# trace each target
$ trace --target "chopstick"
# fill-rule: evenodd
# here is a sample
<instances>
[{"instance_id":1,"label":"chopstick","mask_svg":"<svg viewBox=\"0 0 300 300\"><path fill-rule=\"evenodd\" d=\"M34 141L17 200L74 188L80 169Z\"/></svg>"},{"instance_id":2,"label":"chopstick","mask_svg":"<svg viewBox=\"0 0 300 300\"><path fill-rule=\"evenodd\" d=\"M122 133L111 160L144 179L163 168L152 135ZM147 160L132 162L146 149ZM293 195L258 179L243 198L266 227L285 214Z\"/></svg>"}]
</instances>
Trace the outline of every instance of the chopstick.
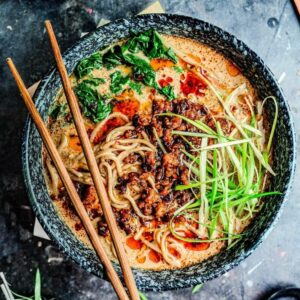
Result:
<instances>
[{"instance_id":1,"label":"chopstick","mask_svg":"<svg viewBox=\"0 0 300 300\"><path fill-rule=\"evenodd\" d=\"M85 128L84 123L76 97L72 88L70 80L64 64L58 44L50 21L45 21L45 25L49 36L50 42L57 66L63 85L65 93L74 121L75 125L91 175L104 215L118 258L119 262L121 266L125 282L132 300L136 300L140 299L133 275L125 251L117 225L103 181L100 174L96 159Z\"/></svg>"},{"instance_id":2,"label":"chopstick","mask_svg":"<svg viewBox=\"0 0 300 300\"><path fill-rule=\"evenodd\" d=\"M79 216L97 254L106 270L108 276L120 300L121 299L129 299L127 294L116 272L113 267L111 262L107 256L105 251L101 243L98 235L89 217L72 181L56 147L47 128L35 106L32 99L27 90L25 85L12 60L8 57L7 63L14 78L20 91L26 106L36 126L52 160L53 161L61 179Z\"/></svg>"}]
</instances>

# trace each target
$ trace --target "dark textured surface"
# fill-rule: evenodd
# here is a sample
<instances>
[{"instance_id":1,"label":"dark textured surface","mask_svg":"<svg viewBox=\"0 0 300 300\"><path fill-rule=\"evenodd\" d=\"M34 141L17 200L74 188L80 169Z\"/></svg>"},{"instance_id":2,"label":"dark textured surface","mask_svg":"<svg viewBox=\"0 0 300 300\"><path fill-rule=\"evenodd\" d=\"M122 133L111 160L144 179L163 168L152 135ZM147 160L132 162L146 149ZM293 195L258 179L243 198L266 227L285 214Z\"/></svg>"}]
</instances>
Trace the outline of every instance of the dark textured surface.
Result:
<instances>
[{"instance_id":1,"label":"dark textured surface","mask_svg":"<svg viewBox=\"0 0 300 300\"><path fill-rule=\"evenodd\" d=\"M35 1L33 5L26 2L5 1L0 3L0 49L1 141L1 175L0 179L1 193L0 238L0 270L5 271L9 280L18 291L30 292L34 269L39 265L43 274L43 289L46 294L53 295L58 299L114 299L114 295L108 283L88 274L58 252L51 244L31 236L33 216L29 208L22 181L20 158L20 142L21 130L25 117L25 112L15 87L3 63L5 56L12 55L28 86L42 76L52 63L52 60L42 22L47 18L53 19L63 50L79 38L80 32L94 29L101 17L113 19L117 17L133 15L147 4L143 1L121 2L109 1L96 4L71 1L57 2ZM245 42L264 59L279 79L284 71L286 75L282 82L282 86L290 104L296 121L296 130L299 130L300 88L300 61L299 57L300 39L299 22L289 1L162 1L166 11L194 16L215 24L234 34ZM192 296L189 289L176 292L149 293L149 299L258 299L278 287L299 284L300 273L298 248L300 243L298 228L299 193L297 187L297 172L294 191L279 223L263 245L239 267L217 279L206 283L199 294Z\"/></svg>"}]
</instances>

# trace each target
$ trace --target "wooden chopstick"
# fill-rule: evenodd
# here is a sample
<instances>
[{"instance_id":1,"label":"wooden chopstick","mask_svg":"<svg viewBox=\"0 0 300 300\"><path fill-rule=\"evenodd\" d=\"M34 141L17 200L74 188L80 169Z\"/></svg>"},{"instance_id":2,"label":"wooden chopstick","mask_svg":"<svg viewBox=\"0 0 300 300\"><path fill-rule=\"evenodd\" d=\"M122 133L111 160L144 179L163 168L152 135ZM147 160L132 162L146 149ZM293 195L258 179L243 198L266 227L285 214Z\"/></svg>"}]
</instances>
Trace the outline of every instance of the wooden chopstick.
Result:
<instances>
[{"instance_id":1,"label":"wooden chopstick","mask_svg":"<svg viewBox=\"0 0 300 300\"><path fill-rule=\"evenodd\" d=\"M60 74L66 96L74 121L75 125L91 175L105 217L112 239L122 270L125 282L129 291L130 296L134 300L138 300L139 296L131 268L130 268L129 264L115 218L110 203L107 193L100 174L95 156L87 134L83 119L80 110L77 99L72 88L70 80L64 64L58 44L50 21L45 21L45 25L48 33L51 45L56 62L58 70Z\"/></svg>"},{"instance_id":2,"label":"wooden chopstick","mask_svg":"<svg viewBox=\"0 0 300 300\"><path fill-rule=\"evenodd\" d=\"M119 298L129 300L128 296L116 272L113 267L111 262L107 256L105 251L101 243L98 235L89 217L72 181L56 147L47 128L44 123L38 111L37 110L29 93L11 58L7 58L7 63L15 80L23 98L25 104L39 132L44 144L46 147L51 158L55 165L61 179L79 216L96 252L106 270L108 276Z\"/></svg>"}]
</instances>

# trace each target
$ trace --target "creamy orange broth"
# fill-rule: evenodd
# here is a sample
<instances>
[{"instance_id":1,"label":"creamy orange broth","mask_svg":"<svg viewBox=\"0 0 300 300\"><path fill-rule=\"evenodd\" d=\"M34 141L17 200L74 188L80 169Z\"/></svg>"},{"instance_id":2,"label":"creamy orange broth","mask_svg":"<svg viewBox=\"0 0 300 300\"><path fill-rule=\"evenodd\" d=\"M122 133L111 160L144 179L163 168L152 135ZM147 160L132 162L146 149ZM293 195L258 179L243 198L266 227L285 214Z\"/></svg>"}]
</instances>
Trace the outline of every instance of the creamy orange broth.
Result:
<instances>
[{"instance_id":1,"label":"creamy orange broth","mask_svg":"<svg viewBox=\"0 0 300 300\"><path fill-rule=\"evenodd\" d=\"M231 62L211 48L205 45L190 39L166 35L162 35L166 42L172 47L185 53L186 56L200 63L218 83L219 87L229 92L244 83L246 84L250 95L256 100L254 90L249 82ZM78 230L79 218L63 206L63 202L55 199L54 204L58 213L70 228L75 235L84 243L92 247L84 230L82 229ZM209 248L203 251L186 251L181 267L188 266L202 261L213 255L218 254L224 245L224 242L212 242ZM163 261L156 263L152 262L148 257L144 263L139 263L135 258L137 251L129 248L126 244L126 235L120 230L128 257L131 266L146 269L156 270L171 269L170 265ZM106 78L106 83L99 85L99 93L104 94L109 92L110 79L109 75L116 70L121 70L123 74L131 72L129 67L119 66L110 71L104 68L91 71L94 77ZM171 64L168 64L161 69L157 70L157 80L163 79L166 75L172 77L175 94L179 97L183 97L179 83L181 75L173 69ZM60 143L62 130L69 135L71 134L76 135L76 131L73 124L65 124L58 120L50 126L52 138L58 147ZM216 112L221 109L219 102L209 89L207 89L204 97L198 97L194 95L189 95L188 98L192 101L203 103L210 109ZM73 137L66 148L61 153L64 162L67 168L72 165L72 161L68 158L79 153L81 149L77 142L76 137ZM140 110L146 112L151 110L151 101L148 96L151 92L151 87L144 87L142 95L139 95L134 91L134 98L140 102ZM108 238L100 238L109 256L112 260L116 260L114 255ZM56 100L60 103L66 102L64 94L60 91ZM47 171L45 174L50 194L52 192ZM92 128L95 126L91 121L86 120L86 128ZM241 223L239 230L240 233L248 224L249 223ZM156 93L156 97L165 97ZM74 86L76 81L72 75Z\"/></svg>"}]
</instances>

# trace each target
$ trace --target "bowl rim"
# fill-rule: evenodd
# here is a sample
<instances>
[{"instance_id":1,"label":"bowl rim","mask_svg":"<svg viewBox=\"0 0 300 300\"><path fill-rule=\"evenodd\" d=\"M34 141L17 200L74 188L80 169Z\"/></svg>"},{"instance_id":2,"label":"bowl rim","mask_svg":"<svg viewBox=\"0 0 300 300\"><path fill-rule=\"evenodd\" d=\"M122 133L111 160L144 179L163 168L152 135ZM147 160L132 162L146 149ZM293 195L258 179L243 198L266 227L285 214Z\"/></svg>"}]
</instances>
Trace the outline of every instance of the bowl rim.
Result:
<instances>
[{"instance_id":1,"label":"bowl rim","mask_svg":"<svg viewBox=\"0 0 300 300\"><path fill-rule=\"evenodd\" d=\"M183 285L177 286L176 284L166 288L163 284L153 288L141 287L142 290L162 291L193 286L218 277L236 266L253 252L266 238L271 231L281 215L284 207L290 194L292 185L294 179L296 164L296 138L293 117L287 100L273 73L258 55L243 42L230 33L212 24L196 18L178 14L146 14L129 18L118 19L98 28L81 38L63 53L64 58L68 56L78 46L84 41L86 41L98 32L111 26L134 20L143 19L147 21L152 20L161 16L167 19L183 18L188 22L190 22L211 28L220 32L228 38L233 39L243 46L259 63L272 79L275 87L282 96L282 103L286 110L289 122L288 127L291 132L291 153L289 158L292 159L291 167L289 171L289 178L285 189L284 196L280 204L278 211L273 214L267 227L262 230L257 240L252 245L250 249L225 264L221 270L212 272L203 278L196 275L190 276L188 281ZM97 271L92 267L87 267L82 256L78 256L75 252L70 251L68 246L57 239L57 232L53 231L47 222L39 209L39 204L34 193L32 188L28 165L28 147L29 131L30 127L35 125L28 114L23 131L22 140L22 167L25 184L31 205L37 218L42 225L44 229L51 239L58 247L78 264L87 270L103 278L103 274L99 274L99 270ZM34 94L34 100L37 100L40 94L45 88L56 72L55 67L51 67L39 84L37 89ZM146 272L154 272L150 270Z\"/></svg>"}]
</instances>

